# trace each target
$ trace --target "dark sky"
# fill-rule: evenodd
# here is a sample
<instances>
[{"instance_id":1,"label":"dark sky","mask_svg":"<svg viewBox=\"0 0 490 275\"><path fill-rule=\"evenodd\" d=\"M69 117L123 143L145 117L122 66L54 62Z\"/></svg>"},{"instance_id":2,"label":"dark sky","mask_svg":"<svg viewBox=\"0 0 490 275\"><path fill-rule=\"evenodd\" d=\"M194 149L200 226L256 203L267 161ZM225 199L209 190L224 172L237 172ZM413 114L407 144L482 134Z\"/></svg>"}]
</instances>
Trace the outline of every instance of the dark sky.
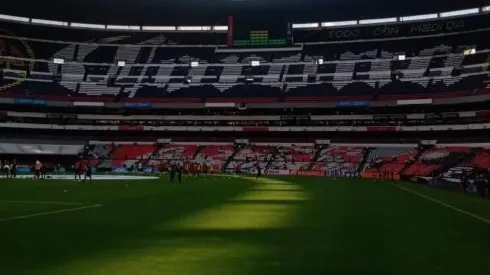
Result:
<instances>
[{"instance_id":1,"label":"dark sky","mask_svg":"<svg viewBox=\"0 0 490 275\"><path fill-rule=\"evenodd\" d=\"M466 8L478 6L490 5L490 0L466 0L462 1L446 0L324 0L37 0L5 0L0 4L0 13L23 15L33 17L71 21L122 24L215 24L226 24L226 15L235 15L248 16L253 20L254 16L283 17L297 22L320 21L329 21L366 18L376 18L390 16L419 14L423 13Z\"/></svg>"}]
</instances>

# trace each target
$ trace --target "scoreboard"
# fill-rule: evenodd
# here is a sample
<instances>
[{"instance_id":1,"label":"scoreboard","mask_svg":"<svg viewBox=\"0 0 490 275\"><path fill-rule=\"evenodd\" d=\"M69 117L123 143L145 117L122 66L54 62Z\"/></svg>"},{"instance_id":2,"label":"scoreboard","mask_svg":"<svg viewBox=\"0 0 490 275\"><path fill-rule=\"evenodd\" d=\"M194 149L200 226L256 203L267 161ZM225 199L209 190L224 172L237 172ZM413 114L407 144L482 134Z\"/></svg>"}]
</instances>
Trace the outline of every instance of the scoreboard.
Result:
<instances>
[{"instance_id":1,"label":"scoreboard","mask_svg":"<svg viewBox=\"0 0 490 275\"><path fill-rule=\"evenodd\" d=\"M228 17L228 32L229 37L228 42L228 47L275 47L286 46L292 44L292 31L291 24L285 21L274 19L266 19L262 18L260 19L252 18Z\"/></svg>"}]
</instances>

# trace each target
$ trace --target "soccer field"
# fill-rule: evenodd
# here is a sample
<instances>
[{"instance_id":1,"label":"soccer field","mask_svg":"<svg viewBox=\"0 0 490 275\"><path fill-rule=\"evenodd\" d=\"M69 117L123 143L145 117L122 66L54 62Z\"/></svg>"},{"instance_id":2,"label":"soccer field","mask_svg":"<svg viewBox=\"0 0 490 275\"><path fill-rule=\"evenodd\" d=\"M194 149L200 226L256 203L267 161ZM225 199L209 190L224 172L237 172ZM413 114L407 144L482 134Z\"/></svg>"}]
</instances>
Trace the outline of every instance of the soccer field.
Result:
<instances>
[{"instance_id":1,"label":"soccer field","mask_svg":"<svg viewBox=\"0 0 490 275\"><path fill-rule=\"evenodd\" d=\"M435 274L490 274L490 201L465 196L420 185L358 179L336 179L321 177L281 177L267 178L257 181L252 177L186 177L184 184L169 184L168 179L137 181L95 181L91 186L69 181L38 181L26 180L0 181L0 274L16 274L84 275L99 274L121 275L138 274L200 275L359 274L394 275Z\"/></svg>"}]
</instances>

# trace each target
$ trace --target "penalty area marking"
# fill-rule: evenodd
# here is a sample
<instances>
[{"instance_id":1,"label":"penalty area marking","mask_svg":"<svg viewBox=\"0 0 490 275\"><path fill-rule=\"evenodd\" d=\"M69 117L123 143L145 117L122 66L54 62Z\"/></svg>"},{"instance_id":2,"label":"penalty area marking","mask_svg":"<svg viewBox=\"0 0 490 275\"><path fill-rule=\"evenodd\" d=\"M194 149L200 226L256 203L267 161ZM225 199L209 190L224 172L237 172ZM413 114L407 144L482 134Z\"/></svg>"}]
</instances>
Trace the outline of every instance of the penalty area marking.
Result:
<instances>
[{"instance_id":1,"label":"penalty area marking","mask_svg":"<svg viewBox=\"0 0 490 275\"><path fill-rule=\"evenodd\" d=\"M82 206L63 209L52 211L29 214L5 218L0 218L0 222L15 220L25 219L34 217L43 216L61 213L77 211L85 209L100 207L104 205L98 204L94 204L90 205L79 203L57 202L34 201L20 201L4 200L0 200L0 202L13 203L17 203L40 204L47 204L70 205L80 205Z\"/></svg>"},{"instance_id":2,"label":"penalty area marking","mask_svg":"<svg viewBox=\"0 0 490 275\"><path fill-rule=\"evenodd\" d=\"M16 203L35 204L50 204L69 205L89 205L86 203L68 202L47 201L34 201L16 200L0 200L0 203Z\"/></svg>"},{"instance_id":3,"label":"penalty area marking","mask_svg":"<svg viewBox=\"0 0 490 275\"><path fill-rule=\"evenodd\" d=\"M490 220L487 219L472 213L466 211L438 200L418 192L402 186L394 184L395 183L390 183L390 185L392 185L407 192L408 192L420 197L438 204L445 207L466 215L486 223L490 225Z\"/></svg>"}]
</instances>

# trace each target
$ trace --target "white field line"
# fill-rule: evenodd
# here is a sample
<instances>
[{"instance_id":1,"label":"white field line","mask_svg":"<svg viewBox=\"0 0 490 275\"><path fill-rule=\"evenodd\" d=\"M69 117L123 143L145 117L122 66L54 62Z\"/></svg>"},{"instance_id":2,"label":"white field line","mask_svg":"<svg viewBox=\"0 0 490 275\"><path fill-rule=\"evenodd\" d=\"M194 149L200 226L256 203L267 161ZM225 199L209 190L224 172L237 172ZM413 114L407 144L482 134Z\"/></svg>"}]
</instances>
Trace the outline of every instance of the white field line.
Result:
<instances>
[{"instance_id":1,"label":"white field line","mask_svg":"<svg viewBox=\"0 0 490 275\"><path fill-rule=\"evenodd\" d=\"M486 223L490 225L490 220L487 219L472 213L468 212L464 210L448 204L423 194L393 183L389 183L392 185L407 192L408 192L420 197L438 204L445 207L453 210L458 212L476 219Z\"/></svg>"},{"instance_id":2,"label":"white field line","mask_svg":"<svg viewBox=\"0 0 490 275\"><path fill-rule=\"evenodd\" d=\"M16 203L35 204L50 204L69 205L90 205L86 203L71 202L67 202L49 201L34 201L16 200L0 200L0 203Z\"/></svg>"},{"instance_id":3,"label":"white field line","mask_svg":"<svg viewBox=\"0 0 490 275\"><path fill-rule=\"evenodd\" d=\"M76 211L91 208L101 207L103 205L99 205L97 204L95 205L89 205L73 208L63 209L54 211L37 213L33 214L17 216L6 218L0 219L0 222L3 222L13 220L17 220L24 219L41 216L50 215L60 213Z\"/></svg>"}]
</instances>

